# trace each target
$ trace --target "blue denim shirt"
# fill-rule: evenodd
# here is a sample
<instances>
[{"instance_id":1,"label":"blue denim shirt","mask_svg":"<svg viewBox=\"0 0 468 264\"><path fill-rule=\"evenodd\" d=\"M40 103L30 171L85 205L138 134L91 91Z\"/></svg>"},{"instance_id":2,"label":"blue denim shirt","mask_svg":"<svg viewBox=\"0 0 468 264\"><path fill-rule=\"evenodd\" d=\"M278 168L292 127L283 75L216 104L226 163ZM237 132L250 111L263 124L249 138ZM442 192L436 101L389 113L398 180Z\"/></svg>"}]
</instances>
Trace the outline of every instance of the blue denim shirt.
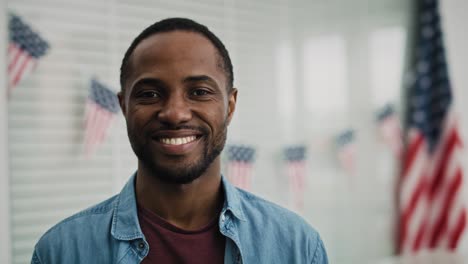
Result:
<instances>
[{"instance_id":1,"label":"blue denim shirt","mask_svg":"<svg viewBox=\"0 0 468 264\"><path fill-rule=\"evenodd\" d=\"M221 233L226 236L225 263L270 263L303 263L324 264L328 263L326 252L319 235L313 228L297 215L270 202L264 200L233 186L223 177L222 183L225 191L225 202L219 218L219 228ZM135 174L122 189L121 193L99 204L72 216L57 224L44 234L36 245L33 254L31 263L53 264L58 263L84 263L88 264L97 263L101 264L110 263L140 263L148 253L149 247L139 225L134 185Z\"/></svg>"}]
</instances>

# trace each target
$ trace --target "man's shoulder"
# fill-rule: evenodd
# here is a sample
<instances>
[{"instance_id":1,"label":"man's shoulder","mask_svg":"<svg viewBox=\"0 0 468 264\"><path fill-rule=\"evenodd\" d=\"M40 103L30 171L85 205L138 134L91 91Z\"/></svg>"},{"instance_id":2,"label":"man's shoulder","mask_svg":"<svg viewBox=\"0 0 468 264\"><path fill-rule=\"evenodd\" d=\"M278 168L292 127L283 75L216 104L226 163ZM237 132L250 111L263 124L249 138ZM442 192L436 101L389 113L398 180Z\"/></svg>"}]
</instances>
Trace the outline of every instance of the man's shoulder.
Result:
<instances>
[{"instance_id":1,"label":"man's shoulder","mask_svg":"<svg viewBox=\"0 0 468 264\"><path fill-rule=\"evenodd\" d=\"M244 214L248 215L249 220L258 220L262 222L267 222L273 224L281 225L282 228L287 228L290 232L291 227L299 231L309 231L314 234L317 234L316 230L302 217L296 213L273 202L251 193L243 190L242 189L238 189L239 194L242 198L242 203Z\"/></svg>"},{"instance_id":2,"label":"man's shoulder","mask_svg":"<svg viewBox=\"0 0 468 264\"><path fill-rule=\"evenodd\" d=\"M288 253L286 254L276 254L276 262L280 259L285 263L303 263L305 259L310 263L328 263L325 249L321 238L318 232L303 218L296 213L281 206L251 193L237 189L239 194L245 219L238 226L243 229L242 235L244 242L249 241L257 241L259 237L268 242L259 244L254 242L248 243L248 247L255 248L259 253L265 250L261 247L268 247L270 251ZM256 256L251 256L254 260Z\"/></svg>"},{"instance_id":3,"label":"man's shoulder","mask_svg":"<svg viewBox=\"0 0 468 264\"><path fill-rule=\"evenodd\" d=\"M79 259L87 263L99 263L91 260L105 260L101 263L106 263L109 258L109 253L105 249L111 235L112 222L114 209L117 201L117 195L98 204L81 211L61 221L49 229L39 240L36 245L34 250L32 263L76 263L75 260ZM101 248L101 251L89 250L93 248Z\"/></svg>"},{"instance_id":4,"label":"man's shoulder","mask_svg":"<svg viewBox=\"0 0 468 264\"><path fill-rule=\"evenodd\" d=\"M74 214L60 221L43 234L37 245L45 244L49 244L55 241L64 241L60 238L70 238L76 236L85 236L90 235L89 233L97 229L103 231L102 229L108 225L108 221L106 219L110 220L112 216L112 213L116 203L117 195L112 197L95 205Z\"/></svg>"},{"instance_id":5,"label":"man's shoulder","mask_svg":"<svg viewBox=\"0 0 468 264\"><path fill-rule=\"evenodd\" d=\"M243 190L237 189L241 202L246 224L242 223L238 225L243 229L242 235L245 243L248 243L248 247L256 248L256 252L262 252L263 247L268 247L269 250L274 250L281 249L274 255L276 259L273 261L281 261L285 263L328 263L325 249L319 233L302 217L296 213L281 206L275 203ZM267 242L259 244L254 242L261 238ZM256 260L256 255L251 257ZM252 243L245 242L252 241Z\"/></svg>"}]
</instances>

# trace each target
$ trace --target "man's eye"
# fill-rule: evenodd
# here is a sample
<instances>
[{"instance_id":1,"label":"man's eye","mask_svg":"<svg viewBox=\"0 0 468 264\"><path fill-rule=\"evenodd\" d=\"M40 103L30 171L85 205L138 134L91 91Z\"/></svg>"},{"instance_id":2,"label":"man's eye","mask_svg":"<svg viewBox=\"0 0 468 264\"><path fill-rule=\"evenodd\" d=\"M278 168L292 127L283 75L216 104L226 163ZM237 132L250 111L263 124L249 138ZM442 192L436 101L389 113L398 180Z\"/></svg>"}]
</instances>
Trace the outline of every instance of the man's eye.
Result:
<instances>
[{"instance_id":1,"label":"man's eye","mask_svg":"<svg viewBox=\"0 0 468 264\"><path fill-rule=\"evenodd\" d=\"M199 96L203 96L209 94L209 92L207 90L203 89L196 89L192 91L192 95Z\"/></svg>"},{"instance_id":2,"label":"man's eye","mask_svg":"<svg viewBox=\"0 0 468 264\"><path fill-rule=\"evenodd\" d=\"M140 97L147 98L158 98L159 96L159 94L157 92L153 91L144 91L146 92L142 92L140 95Z\"/></svg>"}]
</instances>

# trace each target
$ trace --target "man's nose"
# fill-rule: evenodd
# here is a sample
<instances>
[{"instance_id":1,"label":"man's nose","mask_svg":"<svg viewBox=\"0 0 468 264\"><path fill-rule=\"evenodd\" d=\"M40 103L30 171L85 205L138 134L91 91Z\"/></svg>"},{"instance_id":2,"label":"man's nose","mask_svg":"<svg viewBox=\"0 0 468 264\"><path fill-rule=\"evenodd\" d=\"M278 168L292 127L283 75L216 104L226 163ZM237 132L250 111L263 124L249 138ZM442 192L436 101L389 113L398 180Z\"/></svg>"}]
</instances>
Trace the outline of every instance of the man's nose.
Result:
<instances>
[{"instance_id":1,"label":"man's nose","mask_svg":"<svg viewBox=\"0 0 468 264\"><path fill-rule=\"evenodd\" d=\"M172 125L176 125L184 123L189 121L192 117L190 106L186 100L183 95L174 94L168 97L165 103L162 108L158 114L159 121Z\"/></svg>"}]
</instances>

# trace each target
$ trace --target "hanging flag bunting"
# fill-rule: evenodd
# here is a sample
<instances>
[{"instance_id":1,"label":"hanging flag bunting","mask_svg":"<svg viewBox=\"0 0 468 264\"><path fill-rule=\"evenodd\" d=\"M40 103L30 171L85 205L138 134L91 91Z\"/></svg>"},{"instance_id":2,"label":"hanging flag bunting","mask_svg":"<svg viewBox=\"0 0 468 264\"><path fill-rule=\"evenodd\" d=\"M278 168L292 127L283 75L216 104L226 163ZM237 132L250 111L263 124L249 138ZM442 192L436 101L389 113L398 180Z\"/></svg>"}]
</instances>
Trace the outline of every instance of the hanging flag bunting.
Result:
<instances>
[{"instance_id":1,"label":"hanging flag bunting","mask_svg":"<svg viewBox=\"0 0 468 264\"><path fill-rule=\"evenodd\" d=\"M288 179L290 192L291 196L292 205L297 211L302 211L304 207L304 194L306 186L306 147L301 145L295 146L288 147L284 149L284 154L286 165L286 174Z\"/></svg>"},{"instance_id":2,"label":"hanging flag bunting","mask_svg":"<svg viewBox=\"0 0 468 264\"><path fill-rule=\"evenodd\" d=\"M336 138L337 156L339 162L343 169L350 174L354 174L356 169L356 149L355 134L354 130L348 129L339 134Z\"/></svg>"},{"instance_id":3,"label":"hanging flag bunting","mask_svg":"<svg viewBox=\"0 0 468 264\"><path fill-rule=\"evenodd\" d=\"M457 121L454 115L453 103L454 99L451 89L443 43L441 23L438 7L438 2L434 0L418 1L418 13L413 80L409 88L407 103L408 125L406 133L407 143L398 190L399 232L399 237L397 241L399 252L403 254L415 254L422 251L452 251L458 249L462 237L466 235L466 199L464 193L464 174L461 157L462 145Z\"/></svg>"},{"instance_id":4,"label":"hanging flag bunting","mask_svg":"<svg viewBox=\"0 0 468 264\"><path fill-rule=\"evenodd\" d=\"M119 110L119 105L117 95L110 89L95 79L92 79L90 85L90 93L86 102L85 121L85 135L84 140L85 152L87 156L90 156L105 139L107 134L108 129Z\"/></svg>"},{"instance_id":5,"label":"hanging flag bunting","mask_svg":"<svg viewBox=\"0 0 468 264\"><path fill-rule=\"evenodd\" d=\"M377 115L377 122L380 135L383 141L392 151L395 157L401 158L403 147L402 128L401 130L400 120L392 104L387 104L382 108L378 110Z\"/></svg>"},{"instance_id":6,"label":"hanging flag bunting","mask_svg":"<svg viewBox=\"0 0 468 264\"><path fill-rule=\"evenodd\" d=\"M228 147L228 159L227 172L228 178L232 184L236 186L245 190L250 190L251 186L253 166L255 155L255 150L253 147L238 145L233 145Z\"/></svg>"},{"instance_id":7,"label":"hanging flag bunting","mask_svg":"<svg viewBox=\"0 0 468 264\"><path fill-rule=\"evenodd\" d=\"M13 14L9 14L9 35L8 58L8 66L7 70L9 79L8 84L8 93L11 93L12 89L16 87L26 76L34 70L39 59L45 55L49 48L49 44L39 35L35 32L19 17Z\"/></svg>"}]
</instances>

